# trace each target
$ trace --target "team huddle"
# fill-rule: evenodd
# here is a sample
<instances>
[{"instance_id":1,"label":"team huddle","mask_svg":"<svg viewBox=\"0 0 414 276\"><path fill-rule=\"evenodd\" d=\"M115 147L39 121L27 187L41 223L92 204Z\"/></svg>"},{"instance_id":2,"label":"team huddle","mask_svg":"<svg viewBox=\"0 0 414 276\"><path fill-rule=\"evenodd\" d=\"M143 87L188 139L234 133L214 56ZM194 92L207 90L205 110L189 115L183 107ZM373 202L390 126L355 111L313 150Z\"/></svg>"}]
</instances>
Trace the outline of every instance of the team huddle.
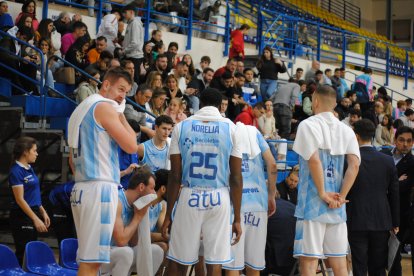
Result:
<instances>
[{"instance_id":1,"label":"team huddle","mask_svg":"<svg viewBox=\"0 0 414 276\"><path fill-rule=\"evenodd\" d=\"M200 109L193 116L174 126L168 151L171 171L168 178L167 201L165 217L161 229L162 236L168 243L168 275L186 275L188 266L197 263L202 255L209 275L220 275L223 268L229 275L239 275L239 271L246 269L247 275L258 275L265 267L265 251L267 227L267 218L276 211L275 199L277 170L276 163L267 143L256 127L240 123L236 125L220 115L219 108L223 95L217 90L208 88L200 96ZM137 145L136 134L123 115L126 92L130 90L132 82L131 76L120 69L113 69L106 74L100 93L82 102L72 114L69 124L69 144L74 165L76 183L72 192L71 202L79 243L78 257L80 261L79 275L96 275L103 264L112 266L115 258L114 249L120 250L137 234L136 226L144 222L149 206L139 210L131 205L134 201L147 194L154 193L156 178L152 173L139 168L131 178L127 190L118 190L120 175L118 156L118 147L128 153L142 152L142 145ZM301 271L303 275L315 274L317 258L334 257L331 265L336 275L345 275L346 269L345 256L347 252L345 198L358 172L359 160L359 150L353 130L337 121L331 111L336 105L336 92L329 88L323 87L316 92L313 104L316 115L303 122L299 127L294 149L300 155L302 184L298 193L297 224L294 255L301 258ZM141 229L129 258L145 258L145 253L152 254L153 268L146 271L156 272L163 259L163 252L143 248L141 243L143 233ZM344 159L348 160L348 168L344 174ZM119 237L124 237L128 242L121 243ZM129 266L125 273L131 272Z\"/></svg>"}]
</instances>

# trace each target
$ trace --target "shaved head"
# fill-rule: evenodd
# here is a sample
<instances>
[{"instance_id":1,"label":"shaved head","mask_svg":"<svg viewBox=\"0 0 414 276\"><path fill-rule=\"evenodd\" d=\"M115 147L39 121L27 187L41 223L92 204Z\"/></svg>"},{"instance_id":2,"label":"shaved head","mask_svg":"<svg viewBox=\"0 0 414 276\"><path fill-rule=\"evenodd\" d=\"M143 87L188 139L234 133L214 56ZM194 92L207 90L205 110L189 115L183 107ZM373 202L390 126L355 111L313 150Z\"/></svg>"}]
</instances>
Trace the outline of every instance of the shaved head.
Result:
<instances>
[{"instance_id":1,"label":"shaved head","mask_svg":"<svg viewBox=\"0 0 414 276\"><path fill-rule=\"evenodd\" d=\"M328 112L333 111L336 105L336 91L330 86L326 85L322 85L317 88L317 89L312 97L312 108L314 113L317 114L323 112Z\"/></svg>"}]
</instances>

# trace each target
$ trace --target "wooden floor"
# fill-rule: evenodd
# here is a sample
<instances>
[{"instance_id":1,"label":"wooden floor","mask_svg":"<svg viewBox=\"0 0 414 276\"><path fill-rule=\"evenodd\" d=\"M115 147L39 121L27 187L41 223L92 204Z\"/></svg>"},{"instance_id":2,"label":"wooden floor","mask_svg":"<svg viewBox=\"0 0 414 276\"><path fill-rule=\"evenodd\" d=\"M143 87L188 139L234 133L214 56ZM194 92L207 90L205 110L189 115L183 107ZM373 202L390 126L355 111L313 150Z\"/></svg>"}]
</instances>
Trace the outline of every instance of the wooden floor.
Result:
<instances>
[{"instance_id":1,"label":"wooden floor","mask_svg":"<svg viewBox=\"0 0 414 276\"><path fill-rule=\"evenodd\" d=\"M404 257L402 261L402 268L403 270L402 275L405 276L413 276L411 266L411 258L406 258Z\"/></svg>"}]
</instances>

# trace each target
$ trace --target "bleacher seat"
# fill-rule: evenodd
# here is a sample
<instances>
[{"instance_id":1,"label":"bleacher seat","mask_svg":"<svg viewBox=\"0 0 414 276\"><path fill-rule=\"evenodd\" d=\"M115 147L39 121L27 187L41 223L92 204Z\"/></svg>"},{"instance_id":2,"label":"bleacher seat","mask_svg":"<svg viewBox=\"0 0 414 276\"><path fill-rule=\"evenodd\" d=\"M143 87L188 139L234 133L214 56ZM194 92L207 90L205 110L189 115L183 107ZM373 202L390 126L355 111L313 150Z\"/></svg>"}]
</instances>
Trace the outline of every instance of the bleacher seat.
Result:
<instances>
[{"instance_id":1,"label":"bleacher seat","mask_svg":"<svg viewBox=\"0 0 414 276\"><path fill-rule=\"evenodd\" d=\"M24 261L25 263L25 268L30 272L42 275L48 275L71 276L77 276L77 271L71 269L63 268L57 264L53 253L50 247L46 243L39 241L33 241L26 244Z\"/></svg>"},{"instance_id":2,"label":"bleacher seat","mask_svg":"<svg viewBox=\"0 0 414 276\"><path fill-rule=\"evenodd\" d=\"M299 162L299 155L295 152L292 150L288 150L287 153L286 159L287 165L292 167L298 164Z\"/></svg>"},{"instance_id":3,"label":"bleacher seat","mask_svg":"<svg viewBox=\"0 0 414 276\"><path fill-rule=\"evenodd\" d=\"M77 270L79 267L76 261L76 255L78 247L78 240L74 238L69 238L61 241L60 248L60 264L62 267L74 270Z\"/></svg>"},{"instance_id":4,"label":"bleacher seat","mask_svg":"<svg viewBox=\"0 0 414 276\"><path fill-rule=\"evenodd\" d=\"M30 276L35 275L37 274L28 273L26 272L21 268L15 255L10 248L4 245L0 244L0 275L17 276Z\"/></svg>"},{"instance_id":5,"label":"bleacher seat","mask_svg":"<svg viewBox=\"0 0 414 276\"><path fill-rule=\"evenodd\" d=\"M10 98L12 95L12 88L9 79L1 78L0 76L0 95L6 98ZM3 68L2 70L4 70Z\"/></svg>"},{"instance_id":6,"label":"bleacher seat","mask_svg":"<svg viewBox=\"0 0 414 276\"><path fill-rule=\"evenodd\" d=\"M285 180L289 172L287 171L278 171L277 180L277 184L278 184Z\"/></svg>"}]
</instances>

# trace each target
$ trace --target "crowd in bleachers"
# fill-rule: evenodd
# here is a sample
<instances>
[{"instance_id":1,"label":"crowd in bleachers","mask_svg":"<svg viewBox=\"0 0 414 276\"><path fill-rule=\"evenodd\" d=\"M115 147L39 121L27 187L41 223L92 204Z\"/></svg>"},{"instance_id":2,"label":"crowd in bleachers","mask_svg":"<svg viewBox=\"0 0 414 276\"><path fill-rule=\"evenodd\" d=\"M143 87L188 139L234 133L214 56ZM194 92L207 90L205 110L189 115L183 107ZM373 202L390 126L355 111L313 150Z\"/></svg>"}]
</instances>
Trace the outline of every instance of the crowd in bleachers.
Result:
<instances>
[{"instance_id":1,"label":"crowd in bleachers","mask_svg":"<svg viewBox=\"0 0 414 276\"><path fill-rule=\"evenodd\" d=\"M91 38L81 16L76 14L71 19L68 13L62 12L56 20L43 19L39 22L35 17L36 1L29 0L22 5L22 11L14 20L7 12L7 1L0 2L0 28L20 40L31 43L40 49L45 59L51 59L46 70L48 77L48 86L53 88L55 78L77 86L72 95L79 103L100 90L98 80L102 81L107 71L121 66L135 81L127 97L136 104L127 103L124 114L139 135L141 143L157 136L157 122L153 116L168 115L172 120L168 125L179 123L199 110L200 106L199 95L208 87L218 89L222 94L221 114L235 122L256 126L267 140L294 140L298 124L312 115L312 96L318 87L325 85L331 86L337 93L337 104L334 113L337 118L350 127L363 117L370 120L376 125L375 146L393 146L395 130L402 126L414 127L414 112L411 99L401 100L393 107L391 98L384 87L377 88L373 85L372 70L367 67L351 86L345 79L346 68L328 69L321 71L319 62L313 60L311 69L297 68L295 73L287 82L279 81L279 75L288 71L282 59L275 58L271 48L267 46L253 68L244 67L244 50L232 48L233 54L222 68L210 68L211 61L222 57L203 56L200 61L196 61L188 54L181 55L178 43L174 41L167 43L163 41L163 33L160 29L152 31L150 40L144 42L144 24L135 12L136 6L132 3L119 10L113 10L103 18L95 40ZM30 48L5 36L0 40L0 62L33 79L38 77L40 55ZM294 168L283 183L277 184L282 197L296 204L298 173ZM158 1L154 9L160 12L174 12L186 18L188 11L185 1ZM35 94L39 93L38 86L11 71L2 69L3 76L11 79L13 83ZM215 12L221 1L194 1L194 5L209 14ZM55 55L85 71L92 79L54 57ZM300 38L302 44L313 44L303 28ZM286 159L274 143L270 141L274 153L279 152L278 159ZM198 14L200 20L207 20L206 14ZM45 210L38 210L38 216L45 216ZM249 28L241 26L239 33ZM16 89L15 94L23 93Z\"/></svg>"}]
</instances>

